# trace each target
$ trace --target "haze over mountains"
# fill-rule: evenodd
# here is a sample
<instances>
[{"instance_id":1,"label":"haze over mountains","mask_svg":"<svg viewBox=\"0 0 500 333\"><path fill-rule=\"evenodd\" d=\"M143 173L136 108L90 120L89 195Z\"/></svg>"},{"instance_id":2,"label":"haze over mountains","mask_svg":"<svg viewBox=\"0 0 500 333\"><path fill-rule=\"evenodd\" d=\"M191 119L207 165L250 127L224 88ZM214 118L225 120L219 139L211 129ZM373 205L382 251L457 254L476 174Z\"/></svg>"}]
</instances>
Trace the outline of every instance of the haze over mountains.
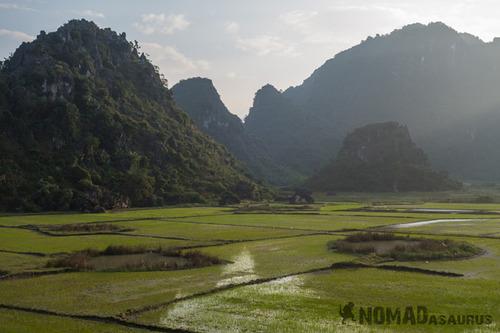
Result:
<instances>
[{"instance_id":1,"label":"haze over mountains","mask_svg":"<svg viewBox=\"0 0 500 333\"><path fill-rule=\"evenodd\" d=\"M471 35L457 32L441 23L409 25L388 35L372 37L327 61L299 86L280 91L268 83L256 92L253 105L244 122L228 111L210 79L196 78L181 81L169 91L158 71L127 37L84 20L73 20L52 33L41 32L34 42L21 44L12 57L0 64L0 208L12 210L61 209L92 209L96 207L139 206L183 202L230 201L259 198L267 191L253 180L258 180L280 185L301 185L310 177L317 185L337 171L331 165L347 134L354 129L372 123L397 122L407 127L417 145L429 156L430 164L424 158L414 163L425 181L434 180L437 184L424 189L441 189L453 183L429 169L443 170L462 180L500 181L500 151L496 146L500 136L497 126L500 122L500 40L486 43ZM393 180L381 187L362 186L354 190L410 190L416 188L395 185ZM397 133L388 128L387 137Z\"/></svg>"},{"instance_id":2,"label":"haze over mountains","mask_svg":"<svg viewBox=\"0 0 500 333\"><path fill-rule=\"evenodd\" d=\"M349 133L344 140L341 148L334 161L328 164L307 181L308 188L318 191L371 192L383 192L432 191L455 190L460 188L461 184L448 178L446 174L433 171L430 167L425 152L416 145L411 138L408 128L396 122L384 122L367 125L356 129Z\"/></svg>"},{"instance_id":3,"label":"haze over mountains","mask_svg":"<svg viewBox=\"0 0 500 333\"><path fill-rule=\"evenodd\" d=\"M500 95L497 90L500 85L500 39L487 44L474 36L464 33L459 33L442 23L432 23L427 25L413 24L383 36L370 37L357 46L340 53L328 60L300 85L281 92L270 85L265 85L255 95L254 103L244 123L245 132L265 144L266 150L272 159L304 177L310 176L335 156L345 135L354 128L374 122L397 121L407 125L415 140L428 154L433 165L462 179L489 181L500 180L500 151L494 146L500 137L495 125L500 118Z\"/></svg>"},{"instance_id":4,"label":"haze over mountains","mask_svg":"<svg viewBox=\"0 0 500 333\"><path fill-rule=\"evenodd\" d=\"M289 167L285 167L277 158L272 158L266 144L248 132L240 118L230 112L223 103L211 80L204 78L191 78L180 82L172 87L171 91L176 102L193 120L201 130L228 148L231 153L246 165L256 178L274 183L284 184L288 182L301 180L300 175L291 171Z\"/></svg>"}]
</instances>

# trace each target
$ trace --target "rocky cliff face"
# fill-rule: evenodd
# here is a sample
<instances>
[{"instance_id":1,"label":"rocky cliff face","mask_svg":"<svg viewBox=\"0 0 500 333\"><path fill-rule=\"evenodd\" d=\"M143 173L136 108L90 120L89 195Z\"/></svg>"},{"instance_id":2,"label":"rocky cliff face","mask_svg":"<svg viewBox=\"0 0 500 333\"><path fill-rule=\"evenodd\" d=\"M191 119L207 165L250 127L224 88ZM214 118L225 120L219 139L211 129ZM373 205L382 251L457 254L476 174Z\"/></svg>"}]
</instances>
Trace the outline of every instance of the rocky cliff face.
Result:
<instances>
[{"instance_id":1,"label":"rocky cliff face","mask_svg":"<svg viewBox=\"0 0 500 333\"><path fill-rule=\"evenodd\" d=\"M430 167L425 153L415 145L411 138L407 127L394 122L388 122L368 125L357 129L347 135L335 160L310 179L307 183L315 190L338 191L367 191L371 192L404 191L430 191L454 189L459 188L460 184L449 179L445 174L434 172Z\"/></svg>"},{"instance_id":2,"label":"rocky cliff face","mask_svg":"<svg viewBox=\"0 0 500 333\"><path fill-rule=\"evenodd\" d=\"M186 111L196 124L198 128L223 145L238 159L243 162L254 177L261 180L275 184L284 184L302 180L279 161L270 157L269 146L257 138L258 133L253 133L246 128L240 118L230 112L222 102L218 93L211 80L204 78L191 78L180 82L172 87L173 96L177 104ZM276 90L279 99L280 95Z\"/></svg>"},{"instance_id":3,"label":"rocky cliff face","mask_svg":"<svg viewBox=\"0 0 500 333\"><path fill-rule=\"evenodd\" d=\"M244 131L243 124L240 118L230 112L223 103L218 93L211 80L204 78L190 78L192 79L183 80L173 86L171 90L175 101L191 118L201 130L217 141L225 145L230 151L234 153L244 150Z\"/></svg>"},{"instance_id":4,"label":"rocky cliff face","mask_svg":"<svg viewBox=\"0 0 500 333\"><path fill-rule=\"evenodd\" d=\"M315 115L302 112L302 110L292 103L290 99L271 85L266 85L256 93L253 105L245 121L245 127L246 131L263 142L269 153L271 159L280 162L302 178L311 174L319 168L318 159L319 154L331 155L331 140L327 139L321 142L317 141L319 136L326 135L325 129ZM305 132L303 127L313 123L319 124L310 132Z\"/></svg>"}]
</instances>

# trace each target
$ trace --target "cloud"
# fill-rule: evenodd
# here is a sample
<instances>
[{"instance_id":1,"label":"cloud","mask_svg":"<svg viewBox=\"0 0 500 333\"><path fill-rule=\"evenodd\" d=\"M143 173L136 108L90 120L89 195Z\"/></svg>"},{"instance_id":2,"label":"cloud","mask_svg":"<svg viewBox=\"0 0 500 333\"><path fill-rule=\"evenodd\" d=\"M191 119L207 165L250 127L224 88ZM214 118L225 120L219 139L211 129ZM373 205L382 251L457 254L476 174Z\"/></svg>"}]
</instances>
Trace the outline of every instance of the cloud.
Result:
<instances>
[{"instance_id":1,"label":"cloud","mask_svg":"<svg viewBox=\"0 0 500 333\"><path fill-rule=\"evenodd\" d=\"M239 34L240 28L239 23L232 21L230 21L225 23L225 31L233 37L237 48L244 51L253 53L259 56L273 55L286 56L297 56L298 53L294 45L277 36L265 34L248 37L244 37Z\"/></svg>"},{"instance_id":2,"label":"cloud","mask_svg":"<svg viewBox=\"0 0 500 333\"><path fill-rule=\"evenodd\" d=\"M141 22L134 23L134 26L141 32L148 35L158 33L169 35L173 34L175 31L179 31L184 30L189 27L191 23L187 20L183 14L173 14L167 15L163 14L145 14L141 16Z\"/></svg>"},{"instance_id":3,"label":"cloud","mask_svg":"<svg viewBox=\"0 0 500 333\"><path fill-rule=\"evenodd\" d=\"M284 13L279 16L279 21L289 29L292 29L296 33L300 34L300 43L319 44L330 44L334 42L334 38L329 29L321 24L325 17L316 11L307 11L296 10Z\"/></svg>"},{"instance_id":4,"label":"cloud","mask_svg":"<svg viewBox=\"0 0 500 333\"><path fill-rule=\"evenodd\" d=\"M156 43L142 43L141 47L144 52L149 55L154 64L157 64L161 69L161 70L169 80L177 80L192 75L200 75L209 71L211 67L208 61L200 59L192 59L185 55L173 46L163 45Z\"/></svg>"},{"instance_id":5,"label":"cloud","mask_svg":"<svg viewBox=\"0 0 500 333\"><path fill-rule=\"evenodd\" d=\"M287 25L295 28L300 30L304 29L308 29L313 18L314 18L318 15L318 11L307 11L296 10L284 13L279 16L279 20Z\"/></svg>"},{"instance_id":6,"label":"cloud","mask_svg":"<svg viewBox=\"0 0 500 333\"><path fill-rule=\"evenodd\" d=\"M31 41L35 38L34 37L30 35L23 32L10 30L6 29L0 29L0 36L2 36L10 38L17 41Z\"/></svg>"},{"instance_id":7,"label":"cloud","mask_svg":"<svg viewBox=\"0 0 500 333\"><path fill-rule=\"evenodd\" d=\"M104 18L105 16L103 13L96 11L88 9L86 10L78 11L74 11L74 13L87 17L96 18Z\"/></svg>"},{"instance_id":8,"label":"cloud","mask_svg":"<svg viewBox=\"0 0 500 333\"><path fill-rule=\"evenodd\" d=\"M21 10L30 11L34 11L34 9L20 5L11 3L0 3L0 10Z\"/></svg>"},{"instance_id":9,"label":"cloud","mask_svg":"<svg viewBox=\"0 0 500 333\"><path fill-rule=\"evenodd\" d=\"M225 31L230 34L238 34L240 29L239 25L237 22L231 21L232 22L227 22L225 25Z\"/></svg>"},{"instance_id":10,"label":"cloud","mask_svg":"<svg viewBox=\"0 0 500 333\"><path fill-rule=\"evenodd\" d=\"M272 55L287 56L291 56L293 57L299 55L294 45L286 42L278 36L266 35L261 35L253 37L247 38L237 37L236 44L239 49L252 52L259 56Z\"/></svg>"},{"instance_id":11,"label":"cloud","mask_svg":"<svg viewBox=\"0 0 500 333\"><path fill-rule=\"evenodd\" d=\"M373 31L367 31L366 27L376 26L386 31L417 20L413 10L407 8L409 4L398 2L371 2L351 0L333 2L325 6L321 11L307 10L294 10L285 12L278 16L278 22L285 28L295 35L293 39L297 45L301 45L300 49L312 47L314 45L338 52L338 48L332 49L332 45L346 47L354 41L361 40Z\"/></svg>"},{"instance_id":12,"label":"cloud","mask_svg":"<svg viewBox=\"0 0 500 333\"><path fill-rule=\"evenodd\" d=\"M409 7L410 3L407 4L403 2L398 6L393 6L376 4L350 5L342 5L344 4L330 6L330 10L334 12L367 12L378 13L381 15L389 15L389 16L407 24L414 21L418 19L411 7Z\"/></svg>"},{"instance_id":13,"label":"cloud","mask_svg":"<svg viewBox=\"0 0 500 333\"><path fill-rule=\"evenodd\" d=\"M226 32L234 38L235 47L241 50L252 53L258 56L263 56L272 55L294 57L300 54L299 53L294 44L276 35L266 34L250 36L242 36L240 33L240 26L237 22L231 21L225 22L224 28ZM289 19L292 20L291 16Z\"/></svg>"}]
</instances>

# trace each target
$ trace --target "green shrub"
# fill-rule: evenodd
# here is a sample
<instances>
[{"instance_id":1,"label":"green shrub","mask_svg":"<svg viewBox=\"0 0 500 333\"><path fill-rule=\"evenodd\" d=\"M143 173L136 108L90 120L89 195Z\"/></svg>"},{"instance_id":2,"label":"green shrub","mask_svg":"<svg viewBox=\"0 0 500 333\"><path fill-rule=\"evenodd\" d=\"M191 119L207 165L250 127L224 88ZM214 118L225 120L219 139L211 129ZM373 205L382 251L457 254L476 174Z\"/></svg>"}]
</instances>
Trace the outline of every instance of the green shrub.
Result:
<instances>
[{"instance_id":1,"label":"green shrub","mask_svg":"<svg viewBox=\"0 0 500 333\"><path fill-rule=\"evenodd\" d=\"M466 242L459 242L452 240L444 240L420 238L414 238L407 236L400 236L389 233L360 233L348 236L341 240L328 241L327 246L329 249L345 253L360 254L375 254L380 257L403 261L426 260L451 259L464 258L474 256L484 252L482 249ZM388 251L377 251L377 241L387 247L389 242L395 242L398 241L394 247ZM402 245L400 241L405 241Z\"/></svg>"},{"instance_id":2,"label":"green shrub","mask_svg":"<svg viewBox=\"0 0 500 333\"><path fill-rule=\"evenodd\" d=\"M213 256L206 255L198 251L183 252L177 249L157 247L158 248L150 248L146 246L108 246L105 250L101 251L90 249L75 252L49 261L46 266L53 268L71 268L78 271L91 271L97 269L92 263L93 258L107 255L105 267L99 267L98 270L106 271L110 270L125 271L144 271L165 270L182 269L215 265L225 263L220 259ZM130 262L122 264L119 260L123 260L123 258L117 259L111 257L118 256L136 255L138 254L146 254L139 260L136 258ZM152 253L158 254L155 256L147 256ZM119 263L117 268L117 262Z\"/></svg>"}]
</instances>

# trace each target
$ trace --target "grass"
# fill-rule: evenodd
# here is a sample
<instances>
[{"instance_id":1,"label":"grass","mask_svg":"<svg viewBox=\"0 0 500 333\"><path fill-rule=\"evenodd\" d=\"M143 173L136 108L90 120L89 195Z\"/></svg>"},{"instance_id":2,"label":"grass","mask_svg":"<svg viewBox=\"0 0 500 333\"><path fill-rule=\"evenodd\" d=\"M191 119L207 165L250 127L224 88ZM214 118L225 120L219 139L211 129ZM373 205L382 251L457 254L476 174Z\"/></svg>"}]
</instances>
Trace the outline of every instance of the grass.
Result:
<instances>
[{"instance_id":1,"label":"grass","mask_svg":"<svg viewBox=\"0 0 500 333\"><path fill-rule=\"evenodd\" d=\"M431 313L439 314L488 313L497 319L500 314L497 298L492 293L496 284L494 280L464 280L401 272L391 272L373 269L340 270L327 273L309 274L253 286L243 287L208 296L181 302L166 309L162 309L143 314L140 320L166 326L201 331L231 332L235 331L300 332L472 332L473 327L415 325L399 326L363 326L353 323L348 326L342 325L339 310L340 306L352 302L358 307L378 306L399 307L426 305ZM497 327L484 327L484 332L497 332Z\"/></svg>"},{"instance_id":2,"label":"grass","mask_svg":"<svg viewBox=\"0 0 500 333\"><path fill-rule=\"evenodd\" d=\"M49 258L36 256L13 253L0 252L0 269L7 272L12 273L18 273L28 271L43 270Z\"/></svg>"},{"instance_id":3,"label":"grass","mask_svg":"<svg viewBox=\"0 0 500 333\"><path fill-rule=\"evenodd\" d=\"M333 253L329 251L326 246L326 242L336 236L306 236L308 237L273 240L269 241L259 241L248 243L231 244L229 245L206 248L203 252L235 263L234 272L239 273L242 271L245 273L244 269L239 270L243 266L251 276L253 274L259 277L265 277L281 275L293 272L309 270L309 269L328 266L336 262L344 261L353 259L353 255ZM228 265L229 271L226 278L231 278L231 265Z\"/></svg>"},{"instance_id":4,"label":"grass","mask_svg":"<svg viewBox=\"0 0 500 333\"><path fill-rule=\"evenodd\" d=\"M174 247L201 244L201 242L150 238L134 237L123 235L101 235L54 237L40 234L31 230L11 228L2 228L0 231L0 250L29 252L54 253L69 252L81 250L92 247L100 250L112 245L140 245L144 244L153 246Z\"/></svg>"},{"instance_id":5,"label":"grass","mask_svg":"<svg viewBox=\"0 0 500 333\"><path fill-rule=\"evenodd\" d=\"M358 255L330 251L327 246L329 240L337 241L353 234L347 230L371 231L373 227L451 217L474 218L470 215L396 212L362 212L349 210L370 206L370 202L384 203L386 209L440 208L496 211L498 206L489 204L421 203L422 196L415 202L409 202L411 195L404 194L400 198L384 196L341 202L331 202L307 207L272 204L234 211L235 208L202 207L126 210L101 214L53 214L0 216L0 225L33 225L62 235L51 236L20 228L0 228L0 251L41 252L50 255L43 257L13 253L0 252L0 271L21 272L45 269L46 262L66 254L92 248L108 261L130 263L130 256L136 256L146 249L191 246L201 246L193 256L189 248L178 252L178 256L195 258L216 257L229 263L189 269L161 271L85 271L6 280L0 280L0 303L67 313L107 316L117 316L130 309L138 309L171 301L187 296L267 278L275 278L343 262L358 261ZM425 236L410 237L431 239L431 245L449 239L458 244L464 242L486 250L486 254L468 259L429 261L421 259L407 262L392 261L391 265L400 265L431 270L461 273L465 277L455 278L368 268L356 269L338 269L311 274L294 275L269 282L239 287L181 301L126 318L131 321L204 332L264 331L270 332L393 332L395 327L342 325L338 307L352 300L357 306L381 306L427 305L431 311L446 313L490 313L500 321L500 239L480 238L484 234L500 233L498 218L469 225L461 222L436 224L406 229L391 229L395 236L385 233L383 237L404 238L412 232L425 232ZM0 332L59 332L63 327L65 332L140 332L114 325L0 309ZM475 327L397 327L402 332L499 332L498 326L484 327L482 331L474 331ZM71 236L63 233L83 233L89 235ZM318 232L339 232L320 235L309 235ZM122 234L91 234L110 231ZM186 239L162 239L153 237L169 237ZM496 217L477 213L477 217ZM463 237L459 234L476 235L476 237ZM342 193L333 198L342 199Z\"/></svg>"},{"instance_id":6,"label":"grass","mask_svg":"<svg viewBox=\"0 0 500 333\"><path fill-rule=\"evenodd\" d=\"M418 221L418 218L410 219L406 219L378 216L346 216L329 214L317 215L279 214L275 215L271 214L225 214L227 215L198 217L192 218L179 218L178 221L197 222L226 225L247 226L274 228L298 229L322 231L341 231L347 229L359 229L397 223L405 222Z\"/></svg>"},{"instance_id":7,"label":"grass","mask_svg":"<svg viewBox=\"0 0 500 333\"><path fill-rule=\"evenodd\" d=\"M292 212L293 213L314 214L320 211L321 205L315 204L273 204L267 203L265 204L251 204L243 205L234 211L234 213L271 213L273 214L288 213Z\"/></svg>"},{"instance_id":8,"label":"grass","mask_svg":"<svg viewBox=\"0 0 500 333\"><path fill-rule=\"evenodd\" d=\"M442 209L469 210L478 210L491 211L495 212L496 211L500 211L500 207L498 203L487 203L483 204L477 203L447 203L425 202L427 203L415 204L392 205L388 205L387 208L412 209L420 208L427 209L425 208L431 209L435 208Z\"/></svg>"},{"instance_id":9,"label":"grass","mask_svg":"<svg viewBox=\"0 0 500 333\"><path fill-rule=\"evenodd\" d=\"M276 276L330 265L335 262L350 260L353 256L329 252L325 245L332 236L310 236L303 239L297 238L261 241L212 247L201 249L202 253L234 262L234 264L214 266L184 270L157 272L87 272L71 273L38 277L35 285L28 279L1 281L0 299L9 304L16 304L29 307L36 306L52 310L91 314L96 313L109 315L150 304L162 303L178 297L209 290L225 284L238 283L258 278Z\"/></svg>"},{"instance_id":10,"label":"grass","mask_svg":"<svg viewBox=\"0 0 500 333\"><path fill-rule=\"evenodd\" d=\"M183 295L199 292L215 287L220 268L216 266L196 269L155 272L79 272L37 277L35 285L31 279L7 280L1 282L0 297L4 303L28 307L36 307L54 311L84 314L115 315L131 308L136 308L152 304L161 303Z\"/></svg>"},{"instance_id":11,"label":"grass","mask_svg":"<svg viewBox=\"0 0 500 333\"><path fill-rule=\"evenodd\" d=\"M371 193L353 193L339 192L334 196L330 196L323 193L314 193L313 196L318 202L359 202L371 204L377 204L381 203L392 204L433 203L437 205L444 205L449 203L462 204L475 204L482 199L487 198L495 203L500 203L500 188L498 185L494 186L484 186L466 185L463 190L457 191L431 192L393 192Z\"/></svg>"},{"instance_id":12,"label":"grass","mask_svg":"<svg viewBox=\"0 0 500 333\"><path fill-rule=\"evenodd\" d=\"M500 267L498 264L500 261L500 241L492 239L483 239L479 238L475 239L467 237L465 238L456 237L455 240L460 241L465 241L486 250L486 254L465 260L457 260L420 262L402 263L403 265L434 270L442 270L465 274L467 279L474 278L489 280L500 280ZM436 239L445 239L443 236L435 236ZM394 264L398 264L396 261Z\"/></svg>"},{"instance_id":13,"label":"grass","mask_svg":"<svg viewBox=\"0 0 500 333\"><path fill-rule=\"evenodd\" d=\"M216 207L191 207L189 208L170 208L148 209L122 210L112 211L104 213L94 214L68 213L38 214L16 214L4 216L0 216L0 226L38 225L57 224L69 224L93 222L114 221L128 219L163 218L173 218L194 216L207 215L224 214L230 212L232 208Z\"/></svg>"},{"instance_id":14,"label":"grass","mask_svg":"<svg viewBox=\"0 0 500 333\"><path fill-rule=\"evenodd\" d=\"M99 323L75 319L52 316L39 314L29 313L13 310L0 309L0 332L5 333L30 333L34 332L55 333L60 333L62 329L66 333L93 333L97 332L102 333L145 333L149 330L134 329L117 325L104 323Z\"/></svg>"},{"instance_id":15,"label":"grass","mask_svg":"<svg viewBox=\"0 0 500 333\"><path fill-rule=\"evenodd\" d=\"M257 239L290 236L302 234L305 232L298 230L290 230L233 226L227 225L205 224L188 223L177 220L148 220L114 223L122 228L130 228L134 230L128 233L136 234L164 236L186 238L190 238L203 241L216 240L238 240ZM232 218L239 219L239 216Z\"/></svg>"},{"instance_id":16,"label":"grass","mask_svg":"<svg viewBox=\"0 0 500 333\"><path fill-rule=\"evenodd\" d=\"M365 205L361 203L355 202L347 202L343 203L328 203L323 205L320 210L322 212L330 212L341 211L357 209L363 208Z\"/></svg>"}]
</instances>

